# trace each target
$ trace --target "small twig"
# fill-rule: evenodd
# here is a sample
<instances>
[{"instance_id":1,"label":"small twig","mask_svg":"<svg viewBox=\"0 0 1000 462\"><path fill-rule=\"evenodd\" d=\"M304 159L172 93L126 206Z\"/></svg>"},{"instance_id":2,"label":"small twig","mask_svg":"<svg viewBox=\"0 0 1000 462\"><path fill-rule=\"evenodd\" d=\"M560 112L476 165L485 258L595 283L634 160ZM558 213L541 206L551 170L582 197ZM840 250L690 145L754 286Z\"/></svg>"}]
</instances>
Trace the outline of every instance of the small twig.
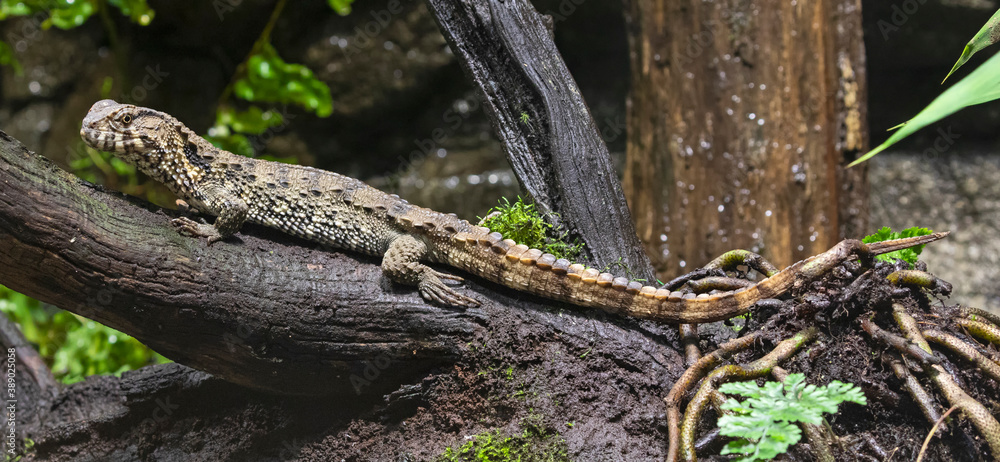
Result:
<instances>
[{"instance_id":1,"label":"small twig","mask_svg":"<svg viewBox=\"0 0 1000 462\"><path fill-rule=\"evenodd\" d=\"M959 408L956 404L950 408L939 418L937 420L932 428L926 437L921 447L921 449L915 462L921 462L928 447L929 443L933 436L936 432L938 428L947 417L954 411Z\"/></svg>"},{"instance_id":2,"label":"small twig","mask_svg":"<svg viewBox=\"0 0 1000 462\"><path fill-rule=\"evenodd\" d=\"M916 378L903 363L900 359L896 359L887 353L882 355L882 360L890 365L896 377L903 381L904 386L907 390L929 422L933 424L940 416L935 402L933 398L923 387Z\"/></svg>"},{"instance_id":3,"label":"small twig","mask_svg":"<svg viewBox=\"0 0 1000 462\"><path fill-rule=\"evenodd\" d=\"M924 364L939 364L940 360L927 351L923 350L920 346L902 337L893 334L882 329L870 320L866 318L862 318L860 322L862 329L872 337L872 339L892 347L901 353L917 360Z\"/></svg>"},{"instance_id":4,"label":"small twig","mask_svg":"<svg viewBox=\"0 0 1000 462\"><path fill-rule=\"evenodd\" d=\"M258 53L270 41L270 37L280 15L287 3L287 0L279 0L272 11L268 21L261 33L252 46L250 51L241 63L236 68L229 82L220 95L217 103L217 107L223 107L231 95L236 81L245 74L248 61L253 56Z\"/></svg>"}]
</instances>

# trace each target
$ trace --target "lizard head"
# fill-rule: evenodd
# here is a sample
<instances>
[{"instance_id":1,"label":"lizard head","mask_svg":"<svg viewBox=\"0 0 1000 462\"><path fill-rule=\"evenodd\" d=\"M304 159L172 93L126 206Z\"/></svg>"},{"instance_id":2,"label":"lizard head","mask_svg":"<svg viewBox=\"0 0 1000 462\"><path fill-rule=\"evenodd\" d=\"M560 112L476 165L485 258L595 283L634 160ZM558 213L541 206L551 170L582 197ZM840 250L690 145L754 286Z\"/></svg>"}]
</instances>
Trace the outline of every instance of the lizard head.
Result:
<instances>
[{"instance_id":1,"label":"lizard head","mask_svg":"<svg viewBox=\"0 0 1000 462\"><path fill-rule=\"evenodd\" d=\"M106 98L94 104L82 122L81 136L88 145L99 150L110 152L155 179L173 187L171 180L184 182L197 178L201 170L189 164L186 153L190 144L189 139L193 134L175 118L165 113L128 104L121 104Z\"/></svg>"}]
</instances>

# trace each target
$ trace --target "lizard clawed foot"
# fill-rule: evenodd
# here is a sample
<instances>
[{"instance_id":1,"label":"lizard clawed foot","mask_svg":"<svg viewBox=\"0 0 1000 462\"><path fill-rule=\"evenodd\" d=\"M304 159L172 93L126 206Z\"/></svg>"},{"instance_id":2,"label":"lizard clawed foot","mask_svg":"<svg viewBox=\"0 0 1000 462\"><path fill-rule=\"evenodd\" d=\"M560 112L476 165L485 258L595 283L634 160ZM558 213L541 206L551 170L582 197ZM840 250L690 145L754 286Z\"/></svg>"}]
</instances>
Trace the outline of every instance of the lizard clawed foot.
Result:
<instances>
[{"instance_id":1,"label":"lizard clawed foot","mask_svg":"<svg viewBox=\"0 0 1000 462\"><path fill-rule=\"evenodd\" d=\"M186 215L192 212L192 207L185 201L181 199L176 199L175 203L179 212Z\"/></svg>"},{"instance_id":2,"label":"lizard clawed foot","mask_svg":"<svg viewBox=\"0 0 1000 462\"><path fill-rule=\"evenodd\" d=\"M420 294L424 299L441 305L467 308L480 306L479 302L456 291L444 283L442 279L454 281L463 281L462 277L430 270L423 273L418 284L418 290Z\"/></svg>"},{"instance_id":3,"label":"lizard clawed foot","mask_svg":"<svg viewBox=\"0 0 1000 462\"><path fill-rule=\"evenodd\" d=\"M171 220L171 224L180 234L192 237L204 237L208 239L208 246L225 238L223 237L214 226L197 222L186 217L181 217Z\"/></svg>"}]
</instances>

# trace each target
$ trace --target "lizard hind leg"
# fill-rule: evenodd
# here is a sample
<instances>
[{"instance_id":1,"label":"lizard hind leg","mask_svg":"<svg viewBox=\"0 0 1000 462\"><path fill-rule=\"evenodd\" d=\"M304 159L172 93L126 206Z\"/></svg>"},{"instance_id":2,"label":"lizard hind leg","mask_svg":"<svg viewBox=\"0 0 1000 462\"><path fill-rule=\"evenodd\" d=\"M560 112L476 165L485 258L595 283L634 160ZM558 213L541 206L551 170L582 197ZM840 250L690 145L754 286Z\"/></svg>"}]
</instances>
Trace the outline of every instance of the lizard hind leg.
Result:
<instances>
[{"instance_id":1,"label":"lizard hind leg","mask_svg":"<svg viewBox=\"0 0 1000 462\"><path fill-rule=\"evenodd\" d=\"M441 305L459 307L474 307L479 306L479 302L462 294L445 284L443 280L459 282L464 281L461 277L439 272L420 262L428 253L427 245L422 241L411 235L401 235L393 240L383 258L382 267L385 274L392 280L398 283L417 287L420 294L427 301Z\"/></svg>"}]
</instances>

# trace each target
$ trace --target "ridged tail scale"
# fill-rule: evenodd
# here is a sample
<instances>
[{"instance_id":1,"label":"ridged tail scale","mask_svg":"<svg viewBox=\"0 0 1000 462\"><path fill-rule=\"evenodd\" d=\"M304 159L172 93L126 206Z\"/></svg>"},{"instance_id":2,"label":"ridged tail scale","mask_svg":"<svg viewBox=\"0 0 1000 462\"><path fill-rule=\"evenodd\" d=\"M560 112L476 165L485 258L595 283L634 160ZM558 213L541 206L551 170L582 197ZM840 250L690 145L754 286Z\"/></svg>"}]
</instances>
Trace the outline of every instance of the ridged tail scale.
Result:
<instances>
[{"instance_id":1,"label":"ridged tail scale","mask_svg":"<svg viewBox=\"0 0 1000 462\"><path fill-rule=\"evenodd\" d=\"M702 323L718 321L745 314L757 301L775 297L791 288L799 280L810 280L827 272L853 254L875 255L930 242L945 237L948 232L866 245L856 240L845 240L826 252L798 262L752 286L724 293L695 295L660 289L606 273L521 245L481 227L476 227L470 232L457 232L453 238L454 249L449 254L449 264L508 287L547 298L587 307L594 307L613 313L671 323Z\"/></svg>"}]
</instances>

